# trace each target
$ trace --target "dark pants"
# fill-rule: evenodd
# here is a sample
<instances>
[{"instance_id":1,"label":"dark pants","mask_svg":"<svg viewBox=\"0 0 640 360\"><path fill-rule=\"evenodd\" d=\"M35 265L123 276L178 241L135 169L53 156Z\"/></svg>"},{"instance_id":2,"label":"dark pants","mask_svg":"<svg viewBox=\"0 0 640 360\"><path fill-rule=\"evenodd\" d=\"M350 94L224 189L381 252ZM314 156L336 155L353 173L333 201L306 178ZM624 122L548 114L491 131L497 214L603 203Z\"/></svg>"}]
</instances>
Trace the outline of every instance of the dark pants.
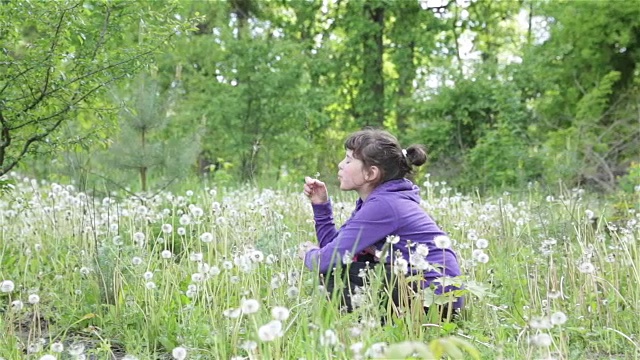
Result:
<instances>
[{"instance_id":1,"label":"dark pants","mask_svg":"<svg viewBox=\"0 0 640 360\"><path fill-rule=\"evenodd\" d=\"M358 288L365 286L371 287L371 281L381 281L384 283L380 287L380 306L388 310L390 306L396 315L409 312L411 308L412 294L421 290L420 281L412 281L408 283L397 276L390 265L368 262L354 262L349 265L323 275L323 282L328 294L339 302L341 309L351 312L358 306L357 298L361 292ZM459 313L459 309L453 309L450 313L448 305L435 305L431 307L437 314L430 314L430 307L423 307L424 314L435 315L442 321L454 319ZM378 274L378 278L372 277L372 273ZM338 279L338 273L342 276Z\"/></svg>"}]
</instances>

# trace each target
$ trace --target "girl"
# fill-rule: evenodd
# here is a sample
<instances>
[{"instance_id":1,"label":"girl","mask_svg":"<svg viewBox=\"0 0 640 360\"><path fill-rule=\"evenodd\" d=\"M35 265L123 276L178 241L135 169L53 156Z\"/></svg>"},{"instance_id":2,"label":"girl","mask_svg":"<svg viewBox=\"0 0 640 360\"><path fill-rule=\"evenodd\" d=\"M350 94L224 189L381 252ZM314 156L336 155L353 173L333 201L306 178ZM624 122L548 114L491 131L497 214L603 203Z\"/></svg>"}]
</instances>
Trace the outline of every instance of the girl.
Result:
<instances>
[{"instance_id":1,"label":"girl","mask_svg":"<svg viewBox=\"0 0 640 360\"><path fill-rule=\"evenodd\" d=\"M403 150L395 137L386 131L369 129L352 133L345 142L346 157L339 163L338 179L342 191L354 190L359 194L355 210L347 221L337 230L334 224L331 204L325 184L317 179L305 178L304 193L312 203L318 244L306 243L301 246L299 254L309 269L318 269L324 275L326 289L332 293L334 289L333 269L348 264L342 273L347 285L342 300L348 311L353 310L352 297L357 288L365 285L361 270L374 266L380 261L385 267L386 287L389 283L389 279L399 275L409 276L419 274L424 275L424 280L413 286L414 293L421 287L434 287L436 295L458 289L452 285L442 286L442 278L460 276L458 261L447 237L420 205L419 188L405 177L411 174L413 166L420 166L426 162L426 152L423 145L415 145ZM463 307L463 297L451 298L448 305L439 309L442 315L450 315ZM392 299L396 307L401 307L399 294L408 291L393 284ZM384 249L388 255L384 259L378 259Z\"/></svg>"}]
</instances>

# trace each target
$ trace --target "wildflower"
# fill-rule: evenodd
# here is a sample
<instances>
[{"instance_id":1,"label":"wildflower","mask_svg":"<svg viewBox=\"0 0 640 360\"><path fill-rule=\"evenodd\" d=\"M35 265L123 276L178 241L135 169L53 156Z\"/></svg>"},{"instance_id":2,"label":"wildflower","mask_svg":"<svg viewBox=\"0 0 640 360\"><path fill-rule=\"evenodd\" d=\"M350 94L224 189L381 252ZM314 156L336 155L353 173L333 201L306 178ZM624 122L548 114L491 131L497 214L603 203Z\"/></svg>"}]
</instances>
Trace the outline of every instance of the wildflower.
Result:
<instances>
[{"instance_id":1,"label":"wildflower","mask_svg":"<svg viewBox=\"0 0 640 360\"><path fill-rule=\"evenodd\" d=\"M166 234L168 234L172 233L173 229L173 226L170 224L163 224L161 227L161 231Z\"/></svg>"},{"instance_id":2,"label":"wildflower","mask_svg":"<svg viewBox=\"0 0 640 360\"><path fill-rule=\"evenodd\" d=\"M165 259L170 259L172 256L172 254L170 250L163 250L161 253L161 257Z\"/></svg>"},{"instance_id":3,"label":"wildflower","mask_svg":"<svg viewBox=\"0 0 640 360\"><path fill-rule=\"evenodd\" d=\"M152 279L154 275L153 272L149 271L148 271L144 273L143 276L144 279L147 280L147 281Z\"/></svg>"},{"instance_id":4,"label":"wildflower","mask_svg":"<svg viewBox=\"0 0 640 360\"><path fill-rule=\"evenodd\" d=\"M231 270L233 268L233 264L232 262L227 260L228 261L224 261L222 265L223 267L223 269L227 270Z\"/></svg>"},{"instance_id":5,"label":"wildflower","mask_svg":"<svg viewBox=\"0 0 640 360\"><path fill-rule=\"evenodd\" d=\"M154 282L150 281L146 283L145 286L148 290L152 290L156 289L156 284Z\"/></svg>"},{"instance_id":6,"label":"wildflower","mask_svg":"<svg viewBox=\"0 0 640 360\"><path fill-rule=\"evenodd\" d=\"M48 354L46 355L42 355L44 356L40 357L40 360L57 360L56 356Z\"/></svg>"},{"instance_id":7,"label":"wildflower","mask_svg":"<svg viewBox=\"0 0 640 360\"><path fill-rule=\"evenodd\" d=\"M177 231L178 235L183 236L186 234L186 229L184 227L181 227L177 228Z\"/></svg>"},{"instance_id":8,"label":"wildflower","mask_svg":"<svg viewBox=\"0 0 640 360\"><path fill-rule=\"evenodd\" d=\"M74 356L78 356L82 355L85 349L84 345L81 343L77 344L74 344L69 347L68 352L70 355Z\"/></svg>"},{"instance_id":9,"label":"wildflower","mask_svg":"<svg viewBox=\"0 0 640 360\"><path fill-rule=\"evenodd\" d=\"M280 306L276 306L271 309L271 314L272 316L275 320L284 321L289 317L290 313L289 309L285 307Z\"/></svg>"},{"instance_id":10,"label":"wildflower","mask_svg":"<svg viewBox=\"0 0 640 360\"><path fill-rule=\"evenodd\" d=\"M386 243L393 245L397 244L400 240L400 237L396 235L390 235L386 237Z\"/></svg>"},{"instance_id":11,"label":"wildflower","mask_svg":"<svg viewBox=\"0 0 640 360\"><path fill-rule=\"evenodd\" d=\"M213 236L211 233L207 232L204 233L200 235L200 240L205 243L209 243L213 241Z\"/></svg>"},{"instance_id":12,"label":"wildflower","mask_svg":"<svg viewBox=\"0 0 640 360\"><path fill-rule=\"evenodd\" d=\"M258 336L261 341L272 341L277 338L282 336L282 323L277 320L273 320L268 323L262 326L258 330Z\"/></svg>"},{"instance_id":13,"label":"wildflower","mask_svg":"<svg viewBox=\"0 0 640 360\"><path fill-rule=\"evenodd\" d=\"M141 247L144 246L145 242L145 234L141 232L136 232L135 234L134 232L133 238L134 242Z\"/></svg>"},{"instance_id":14,"label":"wildflower","mask_svg":"<svg viewBox=\"0 0 640 360\"><path fill-rule=\"evenodd\" d=\"M552 344L552 340L549 334L545 333L541 333L536 335L535 335L530 338L531 343L532 343L537 346L542 347L548 347Z\"/></svg>"},{"instance_id":15,"label":"wildflower","mask_svg":"<svg viewBox=\"0 0 640 360\"><path fill-rule=\"evenodd\" d=\"M479 254L477 258L477 261L480 263L485 264L489 261L489 257L486 253L482 252L484 253Z\"/></svg>"},{"instance_id":16,"label":"wildflower","mask_svg":"<svg viewBox=\"0 0 640 360\"><path fill-rule=\"evenodd\" d=\"M294 298L298 297L299 293L299 289L297 288L298 287L292 286L287 289L287 296L290 298Z\"/></svg>"},{"instance_id":17,"label":"wildflower","mask_svg":"<svg viewBox=\"0 0 640 360\"><path fill-rule=\"evenodd\" d=\"M201 253L191 253L189 258L190 260L195 262L199 262L203 260L203 254Z\"/></svg>"},{"instance_id":18,"label":"wildflower","mask_svg":"<svg viewBox=\"0 0 640 360\"><path fill-rule=\"evenodd\" d=\"M213 266L211 267L210 267L208 272L210 276L215 276L219 275L221 271L220 270L218 266Z\"/></svg>"},{"instance_id":19,"label":"wildflower","mask_svg":"<svg viewBox=\"0 0 640 360\"><path fill-rule=\"evenodd\" d=\"M142 264L142 259L139 257L133 257L132 260L132 264L134 265L138 265Z\"/></svg>"},{"instance_id":20,"label":"wildflower","mask_svg":"<svg viewBox=\"0 0 640 360\"><path fill-rule=\"evenodd\" d=\"M594 219L595 215L594 212L588 209L586 211L585 209L585 214L588 220L590 220Z\"/></svg>"},{"instance_id":21,"label":"wildflower","mask_svg":"<svg viewBox=\"0 0 640 360\"><path fill-rule=\"evenodd\" d=\"M240 348L248 352L252 352L256 350L257 348L257 343L254 341L249 340L245 340L240 344Z\"/></svg>"},{"instance_id":22,"label":"wildflower","mask_svg":"<svg viewBox=\"0 0 640 360\"><path fill-rule=\"evenodd\" d=\"M348 265L352 263L353 261L353 255L348 251L346 251L343 256L342 259L343 264Z\"/></svg>"},{"instance_id":23,"label":"wildflower","mask_svg":"<svg viewBox=\"0 0 640 360\"><path fill-rule=\"evenodd\" d=\"M127 355L129 354L125 355L122 359L123 360L138 360L138 358L137 357L133 355Z\"/></svg>"},{"instance_id":24,"label":"wildflower","mask_svg":"<svg viewBox=\"0 0 640 360\"><path fill-rule=\"evenodd\" d=\"M187 350L183 347L175 347L172 351L172 355L175 360L183 360L186 358L187 354Z\"/></svg>"},{"instance_id":25,"label":"wildflower","mask_svg":"<svg viewBox=\"0 0 640 360\"><path fill-rule=\"evenodd\" d=\"M550 320L551 318L551 323L554 325L562 325L567 321L567 317L566 314L561 311L557 311L552 314Z\"/></svg>"},{"instance_id":26,"label":"wildflower","mask_svg":"<svg viewBox=\"0 0 640 360\"><path fill-rule=\"evenodd\" d=\"M4 281L0 282L0 292L7 293L12 292L15 288L13 281L9 280L2 280Z\"/></svg>"},{"instance_id":27,"label":"wildflower","mask_svg":"<svg viewBox=\"0 0 640 360\"><path fill-rule=\"evenodd\" d=\"M260 263L264 260L264 256L262 252L258 250L255 250L251 252L250 256L249 256L252 261L256 263Z\"/></svg>"},{"instance_id":28,"label":"wildflower","mask_svg":"<svg viewBox=\"0 0 640 360\"><path fill-rule=\"evenodd\" d=\"M30 294L28 298L28 302L33 305L38 304L40 302L40 298L39 295L35 294Z\"/></svg>"},{"instance_id":29,"label":"wildflower","mask_svg":"<svg viewBox=\"0 0 640 360\"><path fill-rule=\"evenodd\" d=\"M188 225L191 223L191 219L189 215L185 214L184 214L180 217L179 222L180 224L184 226Z\"/></svg>"},{"instance_id":30,"label":"wildflower","mask_svg":"<svg viewBox=\"0 0 640 360\"><path fill-rule=\"evenodd\" d=\"M186 193L185 193L187 197L189 197L193 196L194 192L191 190L187 190Z\"/></svg>"},{"instance_id":31,"label":"wildflower","mask_svg":"<svg viewBox=\"0 0 640 360\"><path fill-rule=\"evenodd\" d=\"M203 281L204 277L202 273L193 273L191 276L191 280L194 282L199 282Z\"/></svg>"},{"instance_id":32,"label":"wildflower","mask_svg":"<svg viewBox=\"0 0 640 360\"><path fill-rule=\"evenodd\" d=\"M196 218L201 217L204 213L204 212L200 207L194 206L191 210L192 215Z\"/></svg>"},{"instance_id":33,"label":"wildflower","mask_svg":"<svg viewBox=\"0 0 640 360\"><path fill-rule=\"evenodd\" d=\"M451 240L448 236L444 235L439 235L434 238L434 240L435 246L440 249L445 249L450 247L451 245Z\"/></svg>"},{"instance_id":34,"label":"wildflower","mask_svg":"<svg viewBox=\"0 0 640 360\"><path fill-rule=\"evenodd\" d=\"M241 313L241 309L235 308L231 308L223 311L223 315L226 317L231 318L237 318L239 317Z\"/></svg>"},{"instance_id":35,"label":"wildflower","mask_svg":"<svg viewBox=\"0 0 640 360\"><path fill-rule=\"evenodd\" d=\"M24 303L20 300L14 300L13 302L12 300L11 306L13 310L18 311L22 310L24 306Z\"/></svg>"},{"instance_id":36,"label":"wildflower","mask_svg":"<svg viewBox=\"0 0 640 360\"><path fill-rule=\"evenodd\" d=\"M394 272L399 275L402 274L406 274L408 271L408 261L403 258L396 258L394 262Z\"/></svg>"},{"instance_id":37,"label":"wildflower","mask_svg":"<svg viewBox=\"0 0 640 360\"><path fill-rule=\"evenodd\" d=\"M277 260L277 256L273 255L274 254L269 254L268 256L267 254L266 260L265 262L269 265L274 264Z\"/></svg>"},{"instance_id":38,"label":"wildflower","mask_svg":"<svg viewBox=\"0 0 640 360\"><path fill-rule=\"evenodd\" d=\"M423 244L418 244L415 251L416 254L422 257L424 257L428 256L429 252L429 249L427 245Z\"/></svg>"},{"instance_id":39,"label":"wildflower","mask_svg":"<svg viewBox=\"0 0 640 360\"><path fill-rule=\"evenodd\" d=\"M333 330L329 329L327 329L320 337L320 344L323 346L331 347L335 346L338 342L338 338L336 334Z\"/></svg>"},{"instance_id":40,"label":"wildflower","mask_svg":"<svg viewBox=\"0 0 640 360\"><path fill-rule=\"evenodd\" d=\"M387 343L385 342L380 342L372 344L365 353L366 358L367 357L374 358L381 358L384 354L387 348Z\"/></svg>"},{"instance_id":41,"label":"wildflower","mask_svg":"<svg viewBox=\"0 0 640 360\"><path fill-rule=\"evenodd\" d=\"M251 314L256 313L259 309L260 305L258 301L254 299L248 299L242 301L241 306L242 312L245 314Z\"/></svg>"},{"instance_id":42,"label":"wildflower","mask_svg":"<svg viewBox=\"0 0 640 360\"><path fill-rule=\"evenodd\" d=\"M64 346L63 343L59 342L53 342L50 347L51 351L56 353L60 353L64 350Z\"/></svg>"},{"instance_id":43,"label":"wildflower","mask_svg":"<svg viewBox=\"0 0 640 360\"><path fill-rule=\"evenodd\" d=\"M592 273L595 271L595 267L592 263L588 262L583 262L579 267L579 271L583 273L588 274Z\"/></svg>"},{"instance_id":44,"label":"wildflower","mask_svg":"<svg viewBox=\"0 0 640 360\"><path fill-rule=\"evenodd\" d=\"M355 354L360 354L362 351L364 347L364 344L361 342L357 342L350 345L350 350Z\"/></svg>"},{"instance_id":45,"label":"wildflower","mask_svg":"<svg viewBox=\"0 0 640 360\"><path fill-rule=\"evenodd\" d=\"M479 249L484 249L488 247L488 241L485 239L481 238L476 241L476 247Z\"/></svg>"},{"instance_id":46,"label":"wildflower","mask_svg":"<svg viewBox=\"0 0 640 360\"><path fill-rule=\"evenodd\" d=\"M119 246L123 245L123 241L120 235L117 235L112 238L112 243L117 246Z\"/></svg>"}]
</instances>

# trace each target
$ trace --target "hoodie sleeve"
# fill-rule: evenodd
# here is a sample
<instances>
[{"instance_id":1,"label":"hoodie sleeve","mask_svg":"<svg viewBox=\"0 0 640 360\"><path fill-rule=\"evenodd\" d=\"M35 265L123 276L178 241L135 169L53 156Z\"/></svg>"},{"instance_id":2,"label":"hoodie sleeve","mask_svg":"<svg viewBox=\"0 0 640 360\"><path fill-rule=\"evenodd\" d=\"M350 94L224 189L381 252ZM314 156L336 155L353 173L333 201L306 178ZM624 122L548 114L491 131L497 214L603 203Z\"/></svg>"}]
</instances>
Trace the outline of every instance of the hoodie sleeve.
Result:
<instances>
[{"instance_id":1,"label":"hoodie sleeve","mask_svg":"<svg viewBox=\"0 0 640 360\"><path fill-rule=\"evenodd\" d=\"M324 247L334 239L335 239L339 232L336 229L333 216L332 205L330 201L323 204L312 204L314 215L315 229L320 248Z\"/></svg>"},{"instance_id":2,"label":"hoodie sleeve","mask_svg":"<svg viewBox=\"0 0 640 360\"><path fill-rule=\"evenodd\" d=\"M371 198L363 204L362 208L342 227L333 240L325 244L319 249L315 249L308 252L305 257L305 264L309 269L313 269L318 265L320 272L324 273L336 265L342 263L342 259L345 253L356 254L380 241L397 230L397 217L392 207L386 202L375 198Z\"/></svg>"}]
</instances>

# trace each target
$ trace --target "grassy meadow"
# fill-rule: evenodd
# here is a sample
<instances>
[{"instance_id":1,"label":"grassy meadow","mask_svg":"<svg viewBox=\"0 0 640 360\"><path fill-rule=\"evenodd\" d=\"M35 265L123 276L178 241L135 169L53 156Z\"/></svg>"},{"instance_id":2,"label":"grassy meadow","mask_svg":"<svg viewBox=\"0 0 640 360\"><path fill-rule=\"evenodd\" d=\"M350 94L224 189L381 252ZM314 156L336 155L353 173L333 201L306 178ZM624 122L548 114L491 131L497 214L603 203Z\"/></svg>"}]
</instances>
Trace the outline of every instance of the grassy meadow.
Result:
<instances>
[{"instance_id":1,"label":"grassy meadow","mask_svg":"<svg viewBox=\"0 0 640 360\"><path fill-rule=\"evenodd\" d=\"M544 190L534 186L517 193L492 197L458 194L443 184L420 179L425 208L449 234L461 262L467 307L456 323L441 323L406 314L383 326L379 322L382 310L375 304L375 284L365 291L363 305L351 314L342 314L328 301L312 271L306 270L297 256L297 244L314 239L311 206L301 192L301 185L272 189L243 188L237 189L197 188L181 193L160 193L144 198L121 193L95 199L68 186L15 177L12 189L0 196L0 359L347 359L423 357L506 359L640 359L640 252L638 245L640 238L640 191L604 200L578 189ZM347 219L354 206L353 194L332 194L337 225Z\"/></svg>"}]
</instances>

